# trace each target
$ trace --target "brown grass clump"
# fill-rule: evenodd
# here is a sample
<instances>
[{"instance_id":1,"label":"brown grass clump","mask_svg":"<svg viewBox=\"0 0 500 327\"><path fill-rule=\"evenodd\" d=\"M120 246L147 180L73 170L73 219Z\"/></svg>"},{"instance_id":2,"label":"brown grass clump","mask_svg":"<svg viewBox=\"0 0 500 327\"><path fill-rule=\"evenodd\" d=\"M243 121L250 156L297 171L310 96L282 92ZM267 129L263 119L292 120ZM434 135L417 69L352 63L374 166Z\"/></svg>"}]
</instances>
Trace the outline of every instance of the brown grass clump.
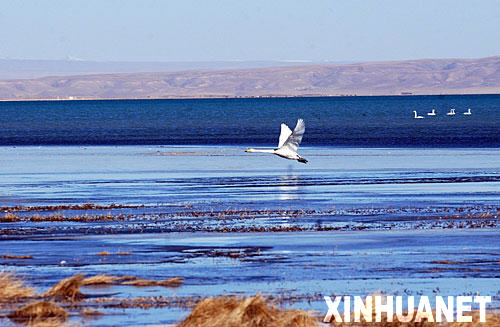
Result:
<instances>
[{"instance_id":1,"label":"brown grass clump","mask_svg":"<svg viewBox=\"0 0 500 327\"><path fill-rule=\"evenodd\" d=\"M9 259L31 259L34 257L30 255L0 255L0 258Z\"/></svg>"},{"instance_id":2,"label":"brown grass clump","mask_svg":"<svg viewBox=\"0 0 500 327\"><path fill-rule=\"evenodd\" d=\"M72 276L62 280L46 292L41 295L44 296L48 296L63 297L70 300L74 300L75 298L79 298L84 295L79 291L79 287L83 285L84 275L80 274L76 275Z\"/></svg>"},{"instance_id":3,"label":"brown grass clump","mask_svg":"<svg viewBox=\"0 0 500 327\"><path fill-rule=\"evenodd\" d=\"M272 305L262 297L258 295L253 297L241 298L226 296L222 296L214 298L207 298L199 302L189 315L178 327L210 327L214 326L223 327L234 327L238 326L245 327L306 327L318 326L317 320L308 313L297 310L282 310L277 308Z\"/></svg>"},{"instance_id":4,"label":"brown grass clump","mask_svg":"<svg viewBox=\"0 0 500 327\"><path fill-rule=\"evenodd\" d=\"M500 327L500 316L495 314L486 314L486 321L482 323L480 321L479 312L467 313L467 315L472 316L472 322L452 322L446 323L429 322L425 320L420 322L413 321L406 323L399 322L395 316L392 322L387 322L386 318L379 322L374 322L368 323L364 321L360 323L332 323L332 325L337 326L362 326L385 327L481 327L485 326L492 327Z\"/></svg>"},{"instance_id":5,"label":"brown grass clump","mask_svg":"<svg viewBox=\"0 0 500 327\"><path fill-rule=\"evenodd\" d=\"M12 321L19 323L26 323L32 326L34 325L38 326L42 325L49 326L54 326L59 325L63 322L67 320L68 314L64 309L49 302L43 301L30 304L25 306L15 311L11 312L8 316Z\"/></svg>"},{"instance_id":6,"label":"brown grass clump","mask_svg":"<svg viewBox=\"0 0 500 327\"><path fill-rule=\"evenodd\" d=\"M83 279L81 284L82 286L97 285L112 284L116 282L118 277L106 275L96 275L94 276Z\"/></svg>"},{"instance_id":7,"label":"brown grass clump","mask_svg":"<svg viewBox=\"0 0 500 327\"><path fill-rule=\"evenodd\" d=\"M176 277L161 281L138 279L123 282L122 285L128 285L140 287L159 286L172 287L176 287L180 286L183 282L183 278L181 277Z\"/></svg>"},{"instance_id":8,"label":"brown grass clump","mask_svg":"<svg viewBox=\"0 0 500 327\"><path fill-rule=\"evenodd\" d=\"M110 252L106 251L102 251L102 252L95 254L98 255L102 256L106 255L110 255Z\"/></svg>"},{"instance_id":9,"label":"brown grass clump","mask_svg":"<svg viewBox=\"0 0 500 327\"><path fill-rule=\"evenodd\" d=\"M116 281L119 282L135 280L139 279L135 276L129 276L125 275L127 276L116 277Z\"/></svg>"},{"instance_id":10,"label":"brown grass clump","mask_svg":"<svg viewBox=\"0 0 500 327\"><path fill-rule=\"evenodd\" d=\"M9 212L7 212L1 219L0 217L0 222L16 222L21 220L21 218L20 217L13 214Z\"/></svg>"},{"instance_id":11,"label":"brown grass clump","mask_svg":"<svg viewBox=\"0 0 500 327\"><path fill-rule=\"evenodd\" d=\"M133 276L125 276L119 277L108 275L94 275L96 276L89 277L82 280L82 286L99 285L106 285L113 284L125 281L128 281L137 280L137 277Z\"/></svg>"},{"instance_id":12,"label":"brown grass clump","mask_svg":"<svg viewBox=\"0 0 500 327\"><path fill-rule=\"evenodd\" d=\"M32 296L34 292L33 288L25 286L23 281L14 275L10 273L4 272L0 272L0 290L2 290L0 293L0 301L7 301L16 300L20 298L26 298Z\"/></svg>"},{"instance_id":13,"label":"brown grass clump","mask_svg":"<svg viewBox=\"0 0 500 327\"><path fill-rule=\"evenodd\" d=\"M485 326L492 327L500 327L500 315L496 314L490 314L486 313L485 322L481 323L480 320L480 315L479 311L469 312L466 313L467 316L472 316L472 322L445 322L441 323L435 322L428 322L426 319L420 322L415 322L415 314L413 317L412 321L407 323L399 322L395 314L392 322L387 322L387 315L382 315L382 322L375 322L375 311L373 308L372 313L373 322L366 322L363 317L360 322L340 323L336 323L333 317L331 324L335 326L349 326L358 327L362 326L371 327L481 327ZM435 310L433 310L433 316L436 318Z\"/></svg>"},{"instance_id":14,"label":"brown grass clump","mask_svg":"<svg viewBox=\"0 0 500 327\"><path fill-rule=\"evenodd\" d=\"M471 313L466 314L472 316L472 322L463 322L459 323L457 322L451 323L444 325L447 327L477 327L481 326L481 327L485 326L492 327L500 327L500 315L498 314L488 314L487 312L485 319L486 321L483 323L479 322L480 320L479 311L475 311Z\"/></svg>"},{"instance_id":15,"label":"brown grass clump","mask_svg":"<svg viewBox=\"0 0 500 327\"><path fill-rule=\"evenodd\" d=\"M81 312L81 315L86 316L98 316L103 315L103 313L99 311L88 309L86 309Z\"/></svg>"},{"instance_id":16,"label":"brown grass clump","mask_svg":"<svg viewBox=\"0 0 500 327\"><path fill-rule=\"evenodd\" d=\"M141 287L154 286L162 286L173 287L180 286L183 282L183 277L176 277L161 281L149 280L143 279L139 279L134 276L123 276L119 277L110 275L95 275L95 276L84 278L81 283L81 286L100 285L113 284L117 284L135 286Z\"/></svg>"}]
</instances>

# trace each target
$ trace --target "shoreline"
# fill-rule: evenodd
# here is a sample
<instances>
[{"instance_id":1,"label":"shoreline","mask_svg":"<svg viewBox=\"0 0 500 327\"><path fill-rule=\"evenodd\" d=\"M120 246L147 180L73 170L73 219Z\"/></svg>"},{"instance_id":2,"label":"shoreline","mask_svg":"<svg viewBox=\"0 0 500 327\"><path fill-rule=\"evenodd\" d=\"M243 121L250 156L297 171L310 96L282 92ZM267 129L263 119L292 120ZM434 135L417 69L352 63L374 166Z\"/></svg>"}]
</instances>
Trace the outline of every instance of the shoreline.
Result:
<instances>
[{"instance_id":1,"label":"shoreline","mask_svg":"<svg viewBox=\"0 0 500 327\"><path fill-rule=\"evenodd\" d=\"M107 98L79 97L70 96L62 98L34 98L12 99L0 99L0 102L10 102L63 101L101 101L142 100L193 100L216 99L226 99L230 100L235 99L277 99L300 98L348 98L379 97L407 97L430 96L470 96L493 95L500 95L500 92L490 92L478 93L474 92L468 93L449 93L437 92L435 93L422 93L400 94L342 94L338 95L318 94L286 95L266 95L244 96L223 95L177 96L153 97L129 97Z\"/></svg>"}]
</instances>

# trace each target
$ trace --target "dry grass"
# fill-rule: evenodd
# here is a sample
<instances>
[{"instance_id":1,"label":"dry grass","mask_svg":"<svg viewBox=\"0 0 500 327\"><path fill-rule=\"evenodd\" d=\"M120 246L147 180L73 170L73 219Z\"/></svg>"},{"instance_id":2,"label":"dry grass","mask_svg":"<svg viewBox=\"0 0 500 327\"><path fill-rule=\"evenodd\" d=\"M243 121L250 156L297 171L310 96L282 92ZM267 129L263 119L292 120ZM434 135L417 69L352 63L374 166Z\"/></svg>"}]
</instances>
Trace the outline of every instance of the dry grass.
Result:
<instances>
[{"instance_id":1,"label":"dry grass","mask_svg":"<svg viewBox=\"0 0 500 327\"><path fill-rule=\"evenodd\" d=\"M80 274L75 275L62 280L46 292L42 294L42 296L51 297L63 297L72 301L83 296L83 294L79 291L79 287L83 285L84 275Z\"/></svg>"},{"instance_id":2,"label":"dry grass","mask_svg":"<svg viewBox=\"0 0 500 327\"><path fill-rule=\"evenodd\" d=\"M174 287L179 286L183 283L183 279L179 277L169 279L162 281L155 281L139 279L134 276L120 276L98 275L85 278L80 274L72 276L62 280L46 292L41 294L36 294L32 288L25 286L23 281L10 273L0 272L0 305L8 304L8 306L2 306L3 309L13 306L20 306L36 299L53 298L53 300L60 301L61 299L74 301L81 299L84 295L79 291L80 286L115 284L121 285L122 284L136 286L165 286ZM26 305L14 311L7 315L12 321L32 326L43 327L60 326L67 320L68 314L64 309L46 301L42 301ZM133 301L135 305L130 307L139 307L144 308L159 307L173 303L176 304L176 301L163 301L163 298L155 299L149 297L142 300ZM89 317L102 315L104 313L82 306L80 314L83 316Z\"/></svg>"},{"instance_id":3,"label":"dry grass","mask_svg":"<svg viewBox=\"0 0 500 327\"><path fill-rule=\"evenodd\" d=\"M34 289L25 285L24 282L13 274L5 272L0 272L0 290L2 290L0 293L0 301L15 301L21 298L27 298L32 296L34 292Z\"/></svg>"},{"instance_id":4,"label":"dry grass","mask_svg":"<svg viewBox=\"0 0 500 327\"><path fill-rule=\"evenodd\" d=\"M483 326L492 327L500 327L500 316L498 315L490 314L486 316L486 321L483 323L480 322L479 313L474 311L472 314L472 322L453 322L445 323L427 322L426 320L419 322L412 321L407 323L403 323L399 322L396 317L393 322L387 322L385 319L380 322L373 322L369 323L365 322L355 323L332 323L332 325L337 326L361 326L384 327L485 327Z\"/></svg>"},{"instance_id":5,"label":"dry grass","mask_svg":"<svg viewBox=\"0 0 500 327\"><path fill-rule=\"evenodd\" d=\"M95 254L98 255L103 256L110 255L110 252L106 251L102 251L102 252Z\"/></svg>"},{"instance_id":6,"label":"dry grass","mask_svg":"<svg viewBox=\"0 0 500 327\"><path fill-rule=\"evenodd\" d=\"M455 327L477 327L481 326L482 327L486 326L491 327L500 327L500 315L498 314L487 314L485 320L487 321L484 323L480 323L479 320L479 313L480 312L476 311L471 314L472 318L472 322L452 323L446 325L444 326Z\"/></svg>"},{"instance_id":7,"label":"dry grass","mask_svg":"<svg viewBox=\"0 0 500 327\"><path fill-rule=\"evenodd\" d=\"M99 285L103 285L116 284L120 282L127 281L137 280L137 277L133 276L125 276L119 277L108 275L94 275L96 276L89 277L82 280L82 286Z\"/></svg>"},{"instance_id":8,"label":"dry grass","mask_svg":"<svg viewBox=\"0 0 500 327\"><path fill-rule=\"evenodd\" d=\"M21 220L21 217L15 215L9 212L7 212L0 220L0 222L16 222Z\"/></svg>"},{"instance_id":9,"label":"dry grass","mask_svg":"<svg viewBox=\"0 0 500 327\"><path fill-rule=\"evenodd\" d=\"M32 326L34 325L39 326L43 324L46 326L50 326L59 325L63 322L67 320L68 314L64 309L49 302L43 301L30 304L25 306L8 314L8 316L13 322L28 324Z\"/></svg>"},{"instance_id":10,"label":"dry grass","mask_svg":"<svg viewBox=\"0 0 500 327\"><path fill-rule=\"evenodd\" d=\"M179 287L183 282L183 277L176 277L161 281L139 279L134 276L124 276L120 277L108 275L97 275L86 278L82 275L78 274L63 280L46 292L42 294L42 296L51 297L63 297L72 301L84 297L79 288L83 286L111 285L112 284L127 285L141 287L157 286L172 287Z\"/></svg>"},{"instance_id":11,"label":"dry grass","mask_svg":"<svg viewBox=\"0 0 500 327\"><path fill-rule=\"evenodd\" d=\"M396 316L394 314L392 323L387 321L387 317L383 315L381 322L366 322L363 317L361 322L341 323L335 323L333 317L331 324L335 326L353 326L357 327L361 326L372 327L481 327L485 326L492 327L500 327L500 315L496 314L486 314L486 318L484 323L480 323L480 316L479 311L470 312L465 314L472 317L472 322L442 322L444 323L430 322L424 320L420 322L415 322L415 315L411 322L405 323L399 322ZM375 313L374 306L372 306L372 320L375 321ZM433 315L435 318L435 311L433 311Z\"/></svg>"},{"instance_id":12,"label":"dry grass","mask_svg":"<svg viewBox=\"0 0 500 327\"><path fill-rule=\"evenodd\" d=\"M116 282L117 278L118 277L107 275L94 275L96 276L89 277L82 280L82 286L97 285L101 285L112 284Z\"/></svg>"},{"instance_id":13,"label":"dry grass","mask_svg":"<svg viewBox=\"0 0 500 327\"><path fill-rule=\"evenodd\" d=\"M30 255L0 255L0 258L9 259L31 259L34 258Z\"/></svg>"},{"instance_id":14,"label":"dry grass","mask_svg":"<svg viewBox=\"0 0 500 327\"><path fill-rule=\"evenodd\" d=\"M123 285L128 285L140 287L160 286L171 287L176 287L180 286L183 282L183 278L181 277L176 277L161 281L138 279L132 280L121 283Z\"/></svg>"},{"instance_id":15,"label":"dry grass","mask_svg":"<svg viewBox=\"0 0 500 327\"><path fill-rule=\"evenodd\" d=\"M262 297L257 295L253 297L241 298L222 296L214 298L207 298L198 303L189 315L178 327L210 327L214 326L223 327L235 327L239 326L244 327L307 327L318 326L317 320L308 313L297 310L282 310L275 307L268 302Z\"/></svg>"},{"instance_id":16,"label":"dry grass","mask_svg":"<svg viewBox=\"0 0 500 327\"><path fill-rule=\"evenodd\" d=\"M86 309L81 312L81 315L86 316L98 316L103 315L103 313L99 311L88 309Z\"/></svg>"}]
</instances>

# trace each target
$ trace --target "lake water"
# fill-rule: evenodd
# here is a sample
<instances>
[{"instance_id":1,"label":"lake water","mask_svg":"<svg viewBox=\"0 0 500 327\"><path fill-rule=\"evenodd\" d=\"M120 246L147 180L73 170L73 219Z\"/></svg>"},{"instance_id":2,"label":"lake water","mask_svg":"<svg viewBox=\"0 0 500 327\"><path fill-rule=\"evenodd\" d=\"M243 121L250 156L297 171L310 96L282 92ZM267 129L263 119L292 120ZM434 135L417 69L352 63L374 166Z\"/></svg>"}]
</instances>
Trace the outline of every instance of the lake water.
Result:
<instances>
[{"instance_id":1,"label":"lake water","mask_svg":"<svg viewBox=\"0 0 500 327\"><path fill-rule=\"evenodd\" d=\"M95 203L99 204L168 205L172 206L193 205L201 207L229 207L238 208L267 207L327 208L332 206L353 208L368 207L449 205L500 204L500 151L494 148L450 149L417 149L302 147L299 152L310 161L306 165L267 154L244 153L244 146L75 146L7 147L0 147L1 180L0 189L0 205L42 205Z\"/></svg>"},{"instance_id":2,"label":"lake water","mask_svg":"<svg viewBox=\"0 0 500 327\"><path fill-rule=\"evenodd\" d=\"M417 96L306 98L156 100L72 101L0 102L0 145L16 145L119 144L220 145L276 145L281 123L285 121L292 129L299 117L306 121L306 133L303 140L304 146L411 147L500 147L500 95L475 95L447 96ZM457 114L451 117L445 114L454 107ZM414 119L413 109L425 119ZM437 116L426 116L432 109L436 110ZM463 115L470 107L473 115Z\"/></svg>"},{"instance_id":3,"label":"lake water","mask_svg":"<svg viewBox=\"0 0 500 327\"><path fill-rule=\"evenodd\" d=\"M499 279L500 147L499 136L500 96L438 96L327 98L28 102L0 102L0 196L1 218L9 212L24 217L62 215L64 219L49 221L5 221L0 223L0 255L31 255L33 259L0 259L0 269L16 272L42 291L64 278L77 273L127 275L158 280L176 276L184 277L184 284L176 289L144 288L116 285L103 289L85 288L89 303L105 295L118 298L163 296L169 298L261 293L298 299L283 303L323 314L327 311L322 296L331 294L366 295L379 291L396 295L491 295L497 308L500 291ZM106 314L97 320L79 322L79 312L73 312L72 322L95 326L140 325L176 322L187 314L188 309L169 306L147 310L134 308L122 309L111 305L97 308ZM310 161L306 165L270 155L243 152L247 146L276 146L281 121L293 127L298 117L305 119L306 131L299 153ZM82 221L73 218L86 214L115 216L106 220ZM88 203L101 204L103 208L70 207ZM426 115L433 107L439 113L435 118ZM414 120L412 109L426 118ZM458 115L444 115L453 106ZM110 257L95 255L108 250ZM473 115L462 115L470 107ZM5 325L10 321L0 318L0 324Z\"/></svg>"}]
</instances>

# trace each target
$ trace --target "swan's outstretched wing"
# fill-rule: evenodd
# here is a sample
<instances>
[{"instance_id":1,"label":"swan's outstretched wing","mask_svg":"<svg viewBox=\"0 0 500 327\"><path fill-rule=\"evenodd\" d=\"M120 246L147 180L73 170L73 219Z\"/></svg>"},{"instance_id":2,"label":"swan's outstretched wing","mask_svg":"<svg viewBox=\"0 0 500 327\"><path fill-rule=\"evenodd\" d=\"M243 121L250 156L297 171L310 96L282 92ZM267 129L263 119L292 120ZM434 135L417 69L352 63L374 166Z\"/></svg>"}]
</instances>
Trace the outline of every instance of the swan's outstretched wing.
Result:
<instances>
[{"instance_id":1,"label":"swan's outstretched wing","mask_svg":"<svg viewBox=\"0 0 500 327\"><path fill-rule=\"evenodd\" d=\"M280 132L278 148L281 148L286 141L292 133L292 132L288 126L286 124L282 123L281 126L281 132Z\"/></svg>"},{"instance_id":2,"label":"swan's outstretched wing","mask_svg":"<svg viewBox=\"0 0 500 327\"><path fill-rule=\"evenodd\" d=\"M298 148L304 134L305 130L305 124L303 120L299 119L296 126L294 130L285 142L284 141L283 147L286 147L291 150L295 152L296 152Z\"/></svg>"}]
</instances>

